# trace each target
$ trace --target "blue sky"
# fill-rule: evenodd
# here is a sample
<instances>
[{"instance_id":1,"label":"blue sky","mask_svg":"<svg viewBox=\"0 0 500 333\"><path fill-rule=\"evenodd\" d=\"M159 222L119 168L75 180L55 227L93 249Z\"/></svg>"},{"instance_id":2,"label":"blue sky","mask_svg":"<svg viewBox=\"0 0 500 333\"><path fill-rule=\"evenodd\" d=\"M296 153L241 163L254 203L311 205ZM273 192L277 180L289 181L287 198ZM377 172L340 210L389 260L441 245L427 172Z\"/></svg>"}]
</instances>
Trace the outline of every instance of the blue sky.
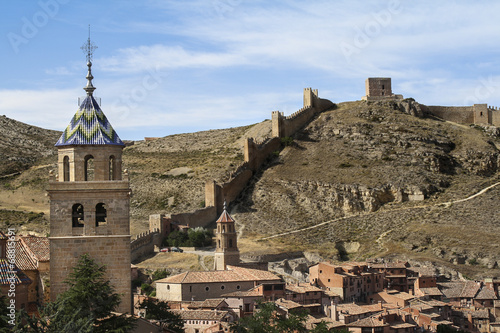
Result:
<instances>
[{"instance_id":1,"label":"blue sky","mask_svg":"<svg viewBox=\"0 0 500 333\"><path fill-rule=\"evenodd\" d=\"M90 23L92 40L98 47L93 58L94 95L101 98L103 110L122 139L134 139L253 124L269 118L274 109L290 114L302 107L302 90L306 87L318 88L320 97L337 102L361 99L364 94L364 82L367 77L392 77L393 92L429 105L470 105L478 102L500 107L500 2L476 1L339 0L299 1L219 0L156 1L98 0L1 1L0 39L2 71L0 83L0 115L45 128L64 130L77 108L77 98L85 95L86 58L80 47L86 42Z\"/></svg>"}]
</instances>

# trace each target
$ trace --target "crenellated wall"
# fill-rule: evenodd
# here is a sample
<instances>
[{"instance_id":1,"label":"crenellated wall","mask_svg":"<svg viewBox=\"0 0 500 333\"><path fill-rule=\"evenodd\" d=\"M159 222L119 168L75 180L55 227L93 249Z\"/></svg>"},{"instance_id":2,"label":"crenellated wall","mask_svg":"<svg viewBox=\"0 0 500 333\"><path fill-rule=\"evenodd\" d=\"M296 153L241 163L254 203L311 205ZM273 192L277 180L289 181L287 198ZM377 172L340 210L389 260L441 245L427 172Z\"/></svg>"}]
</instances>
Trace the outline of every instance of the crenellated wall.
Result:
<instances>
[{"instance_id":1,"label":"crenellated wall","mask_svg":"<svg viewBox=\"0 0 500 333\"><path fill-rule=\"evenodd\" d=\"M463 124L489 125L496 126L500 126L500 112L497 107L488 106L487 104L475 104L472 106L428 106L429 112L435 116L445 120Z\"/></svg>"},{"instance_id":2,"label":"crenellated wall","mask_svg":"<svg viewBox=\"0 0 500 333\"><path fill-rule=\"evenodd\" d=\"M286 137L290 137L307 124L317 114L335 105L329 100L318 98L318 89L304 88L304 104L302 108L289 116L284 116L283 112L275 111L272 112L272 136L281 138Z\"/></svg>"},{"instance_id":3,"label":"crenellated wall","mask_svg":"<svg viewBox=\"0 0 500 333\"><path fill-rule=\"evenodd\" d=\"M136 236L136 238L132 240L130 244L131 252L131 261L133 262L145 255L154 252L154 246L161 246L162 238L158 229L149 230Z\"/></svg>"}]
</instances>

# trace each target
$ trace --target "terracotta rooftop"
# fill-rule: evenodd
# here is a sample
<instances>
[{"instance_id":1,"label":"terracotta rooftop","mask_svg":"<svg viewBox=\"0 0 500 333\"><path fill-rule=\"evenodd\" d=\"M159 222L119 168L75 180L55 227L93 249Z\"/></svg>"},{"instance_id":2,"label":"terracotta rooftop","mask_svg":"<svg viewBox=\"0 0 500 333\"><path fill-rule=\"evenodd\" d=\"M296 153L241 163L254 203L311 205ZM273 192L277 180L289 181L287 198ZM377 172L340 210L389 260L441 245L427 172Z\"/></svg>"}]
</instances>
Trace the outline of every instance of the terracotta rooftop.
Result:
<instances>
[{"instance_id":1,"label":"terracotta rooftop","mask_svg":"<svg viewBox=\"0 0 500 333\"><path fill-rule=\"evenodd\" d=\"M458 282L451 282L439 283L439 288L446 298L474 298L478 292L480 288L480 284L473 281L462 281Z\"/></svg>"},{"instance_id":2,"label":"terracotta rooftop","mask_svg":"<svg viewBox=\"0 0 500 333\"><path fill-rule=\"evenodd\" d=\"M494 291L484 286L482 288L476 296L475 299L482 300L492 300L492 299L496 300L497 298Z\"/></svg>"},{"instance_id":3,"label":"terracotta rooftop","mask_svg":"<svg viewBox=\"0 0 500 333\"><path fill-rule=\"evenodd\" d=\"M382 310L379 304L367 305L360 305L353 303L345 303L343 304L338 304L337 307L337 311L338 311L345 314L352 315L356 315L368 313L373 313L377 312L382 311Z\"/></svg>"},{"instance_id":4,"label":"terracotta rooftop","mask_svg":"<svg viewBox=\"0 0 500 333\"><path fill-rule=\"evenodd\" d=\"M290 300L286 300L286 299L281 298L277 300L276 299L275 304L281 308L283 308L289 310L303 307L302 305Z\"/></svg>"},{"instance_id":5,"label":"terracotta rooftop","mask_svg":"<svg viewBox=\"0 0 500 333\"><path fill-rule=\"evenodd\" d=\"M352 327L380 327L389 326L389 324L385 323L382 321L372 317L368 317L368 318L361 319L352 323L348 324L347 325L347 326Z\"/></svg>"},{"instance_id":6,"label":"terracotta rooftop","mask_svg":"<svg viewBox=\"0 0 500 333\"><path fill-rule=\"evenodd\" d=\"M203 301L195 301L191 303L188 307L190 309L214 309L219 307L222 305L223 307L227 307L227 304L223 298L217 298L213 299L207 299Z\"/></svg>"},{"instance_id":7,"label":"terracotta rooftop","mask_svg":"<svg viewBox=\"0 0 500 333\"><path fill-rule=\"evenodd\" d=\"M37 270L37 268L36 264L34 260L28 252L25 246L19 240L15 242L15 251L16 249L15 256L15 262L17 267L22 270Z\"/></svg>"},{"instance_id":8,"label":"terracotta rooftop","mask_svg":"<svg viewBox=\"0 0 500 333\"><path fill-rule=\"evenodd\" d=\"M419 289L424 295L429 296L441 296L444 294L438 289L440 288L434 287L431 287L427 288L419 288Z\"/></svg>"},{"instance_id":9,"label":"terracotta rooftop","mask_svg":"<svg viewBox=\"0 0 500 333\"><path fill-rule=\"evenodd\" d=\"M20 239L32 254L38 261L50 261L50 245L48 237L39 237L29 235L31 236L21 236Z\"/></svg>"},{"instance_id":10,"label":"terracotta rooftop","mask_svg":"<svg viewBox=\"0 0 500 333\"><path fill-rule=\"evenodd\" d=\"M216 222L235 222L235 221L229 214L225 208L224 209L222 213Z\"/></svg>"},{"instance_id":11,"label":"terracotta rooftop","mask_svg":"<svg viewBox=\"0 0 500 333\"><path fill-rule=\"evenodd\" d=\"M285 289L296 293L315 292L322 292L322 289L319 288L311 285L308 283L301 283L297 284L287 284Z\"/></svg>"},{"instance_id":12,"label":"terracotta rooftop","mask_svg":"<svg viewBox=\"0 0 500 333\"><path fill-rule=\"evenodd\" d=\"M250 281L280 281L280 278L271 272L254 269L251 269L234 266L227 266L228 270L212 271L203 271L193 272L195 271L186 272L156 281L156 283L202 283L227 282Z\"/></svg>"}]
</instances>

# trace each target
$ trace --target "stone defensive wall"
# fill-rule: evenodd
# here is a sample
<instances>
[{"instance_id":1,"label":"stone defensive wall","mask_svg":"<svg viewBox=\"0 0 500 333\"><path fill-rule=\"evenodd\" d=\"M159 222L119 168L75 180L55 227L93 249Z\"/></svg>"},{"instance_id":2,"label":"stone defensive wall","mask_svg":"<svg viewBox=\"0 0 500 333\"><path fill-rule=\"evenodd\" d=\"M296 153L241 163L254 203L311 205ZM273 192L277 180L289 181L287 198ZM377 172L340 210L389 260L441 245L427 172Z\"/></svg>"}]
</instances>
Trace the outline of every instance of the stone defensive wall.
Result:
<instances>
[{"instance_id":1,"label":"stone defensive wall","mask_svg":"<svg viewBox=\"0 0 500 333\"><path fill-rule=\"evenodd\" d=\"M427 106L429 113L435 116L445 120L463 124L489 125L494 126L500 126L500 112L498 107L489 106L486 104L475 104L472 106Z\"/></svg>"},{"instance_id":2,"label":"stone defensive wall","mask_svg":"<svg viewBox=\"0 0 500 333\"><path fill-rule=\"evenodd\" d=\"M442 119L454 122L463 124L465 123L470 124L474 124L474 117L473 106L463 106L459 107L449 106L426 106L431 114Z\"/></svg>"},{"instance_id":3,"label":"stone defensive wall","mask_svg":"<svg viewBox=\"0 0 500 333\"><path fill-rule=\"evenodd\" d=\"M315 115L335 105L329 100L318 98L318 89L304 88L304 100L302 108L289 116L284 116L283 112L275 111L272 112L272 136L281 138L285 137L289 137L295 134L300 129L313 119Z\"/></svg>"},{"instance_id":4,"label":"stone defensive wall","mask_svg":"<svg viewBox=\"0 0 500 333\"><path fill-rule=\"evenodd\" d=\"M244 161L231 175L229 180L219 185L216 181L208 181L205 185L205 208L200 209L193 212L168 215L164 217L172 223L177 224L186 225L190 227L205 227L216 220L223 211L224 200L229 204L236 199L247 185L252 177L268 159L271 154L281 148L281 138L294 135L300 129L313 119L317 114L336 105L329 100L318 98L318 89L304 88L304 107L291 115L286 117L281 113L277 111L272 113L273 117L272 126L273 137L261 143L255 142L253 138L248 138L245 143L244 152ZM160 222L151 223L150 229L153 230ZM164 231L160 230L159 234L163 235ZM152 220L162 220L160 217Z\"/></svg>"},{"instance_id":5,"label":"stone defensive wall","mask_svg":"<svg viewBox=\"0 0 500 333\"><path fill-rule=\"evenodd\" d=\"M155 245L160 246L162 241L159 229L153 229L141 234L137 235L135 239L132 240L130 245L131 251L131 260L132 262L147 254L154 252Z\"/></svg>"},{"instance_id":6,"label":"stone defensive wall","mask_svg":"<svg viewBox=\"0 0 500 333\"><path fill-rule=\"evenodd\" d=\"M204 227L218 218L216 212L215 207L204 207L193 212L176 214L171 214L170 217L171 220L183 225L186 225L192 228L200 227Z\"/></svg>"}]
</instances>

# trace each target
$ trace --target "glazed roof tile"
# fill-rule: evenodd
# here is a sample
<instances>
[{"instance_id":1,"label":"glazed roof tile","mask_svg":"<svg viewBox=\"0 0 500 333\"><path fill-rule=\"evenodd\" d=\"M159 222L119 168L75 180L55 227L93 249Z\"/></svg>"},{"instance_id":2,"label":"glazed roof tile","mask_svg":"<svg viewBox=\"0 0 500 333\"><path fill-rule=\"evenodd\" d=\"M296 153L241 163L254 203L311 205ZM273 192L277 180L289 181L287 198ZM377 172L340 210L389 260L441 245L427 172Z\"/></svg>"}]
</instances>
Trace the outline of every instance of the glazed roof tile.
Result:
<instances>
[{"instance_id":1,"label":"glazed roof tile","mask_svg":"<svg viewBox=\"0 0 500 333\"><path fill-rule=\"evenodd\" d=\"M21 236L21 241L25 244L28 249L38 261L50 261L50 245L48 237L39 237L29 235L31 236Z\"/></svg>"},{"instance_id":2,"label":"glazed roof tile","mask_svg":"<svg viewBox=\"0 0 500 333\"><path fill-rule=\"evenodd\" d=\"M11 281L10 279L14 276L15 282L16 285L21 284L27 284L31 283L31 281L22 270L20 270L14 263L14 267L13 271L7 259L0 259L0 284L3 285L9 284ZM14 275L12 273L10 272L14 272Z\"/></svg>"},{"instance_id":3,"label":"glazed roof tile","mask_svg":"<svg viewBox=\"0 0 500 333\"><path fill-rule=\"evenodd\" d=\"M124 144L119 137L100 108L99 105L91 94L84 99L75 115L73 117L70 123L64 131L55 146L80 145L117 145L124 146Z\"/></svg>"},{"instance_id":4,"label":"glazed roof tile","mask_svg":"<svg viewBox=\"0 0 500 333\"><path fill-rule=\"evenodd\" d=\"M210 271L194 271L186 272L170 277L156 281L156 283L208 283L227 282L250 281L280 281L280 278L271 272L232 266L227 266L228 270Z\"/></svg>"}]
</instances>

